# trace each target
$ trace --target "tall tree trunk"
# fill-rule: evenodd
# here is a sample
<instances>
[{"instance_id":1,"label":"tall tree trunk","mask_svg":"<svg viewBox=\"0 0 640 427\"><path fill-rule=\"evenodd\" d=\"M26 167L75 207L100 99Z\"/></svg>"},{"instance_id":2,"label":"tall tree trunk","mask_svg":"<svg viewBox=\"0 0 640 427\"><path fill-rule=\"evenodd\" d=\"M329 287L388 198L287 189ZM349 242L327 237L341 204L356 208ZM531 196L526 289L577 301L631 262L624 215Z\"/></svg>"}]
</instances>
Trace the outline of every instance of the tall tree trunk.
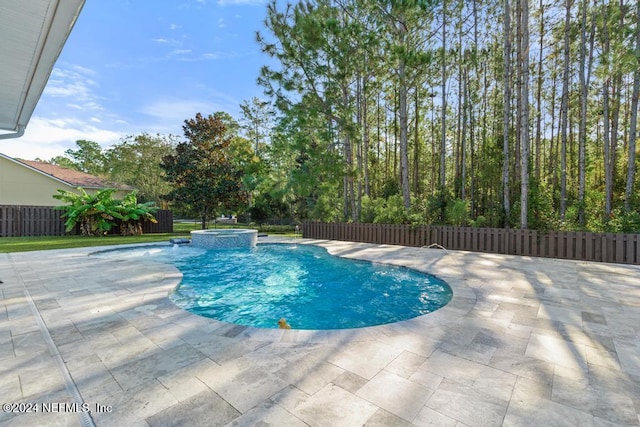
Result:
<instances>
[{"instance_id":1,"label":"tall tree trunk","mask_svg":"<svg viewBox=\"0 0 640 427\"><path fill-rule=\"evenodd\" d=\"M609 69L606 69L605 80L603 84L603 129L604 141L605 197L605 220L609 221L612 209L613 177L613 165L610 140L611 136L610 125L610 89L611 82L610 80ZM608 5L603 8L605 14L602 31L603 41L603 58L609 59L610 53L610 43L608 27Z\"/></svg>"},{"instance_id":2,"label":"tall tree trunk","mask_svg":"<svg viewBox=\"0 0 640 427\"><path fill-rule=\"evenodd\" d=\"M541 127L542 117L542 104L541 100L543 81L543 73L542 69L544 46L545 22L545 6L542 0L540 0L539 6L540 12L539 43L539 55L537 67L537 77L536 100L537 109L536 118L535 152L535 177L537 182L540 182L541 164L541 135L542 131Z\"/></svg>"},{"instance_id":3,"label":"tall tree trunk","mask_svg":"<svg viewBox=\"0 0 640 427\"><path fill-rule=\"evenodd\" d=\"M529 31L528 27L529 11L528 0L520 0L520 15L519 30L520 58L518 62L520 75L519 82L520 86L518 95L520 99L521 112L519 110L519 137L521 149L521 195L520 228L524 229L528 228L528 208L529 186L529 148L530 144L529 137L529 89L528 85L529 73L529 62L528 58L529 52Z\"/></svg>"},{"instance_id":4,"label":"tall tree trunk","mask_svg":"<svg viewBox=\"0 0 640 427\"><path fill-rule=\"evenodd\" d=\"M364 139L357 139L356 154L356 159L357 187L356 194L355 211L353 215L354 222L359 221L362 203L363 184L362 180L364 167L363 164L363 153ZM358 74L356 77L356 118L357 128L361 130L364 127L362 121L363 98L362 93L361 79Z\"/></svg>"},{"instance_id":5,"label":"tall tree trunk","mask_svg":"<svg viewBox=\"0 0 640 427\"><path fill-rule=\"evenodd\" d=\"M581 227L585 224L585 208L584 204L586 185L586 130L588 89L585 72L586 48L587 41L586 38L586 24L587 18L588 0L581 0L580 6L581 6L580 48L579 53L579 65L580 101L580 113L578 139L579 152L578 157L578 173L579 177L578 200L578 222Z\"/></svg>"},{"instance_id":6,"label":"tall tree trunk","mask_svg":"<svg viewBox=\"0 0 640 427\"><path fill-rule=\"evenodd\" d=\"M461 117L462 123L461 130L460 147L461 157L460 161L461 165L460 167L461 171L460 184L460 195L462 200L466 200L466 148L467 119L468 101L468 89L467 85L468 77L468 70L466 66L463 69L462 79L463 83L462 88L462 104Z\"/></svg>"},{"instance_id":7,"label":"tall tree trunk","mask_svg":"<svg viewBox=\"0 0 640 427\"><path fill-rule=\"evenodd\" d=\"M369 103L368 94L368 74L363 79L363 115L362 119L363 123L363 151L364 173L364 192L367 197L371 196L369 169L369 159L370 139L369 134L368 111L368 101Z\"/></svg>"},{"instance_id":8,"label":"tall tree trunk","mask_svg":"<svg viewBox=\"0 0 640 427\"><path fill-rule=\"evenodd\" d=\"M628 157L627 176L625 192L625 211L630 212L632 207L631 202L635 178L636 142L638 114L638 106L640 90L640 1L636 1L635 40L635 55L637 63L633 74L633 86L631 102L629 138L628 149Z\"/></svg>"},{"instance_id":9,"label":"tall tree trunk","mask_svg":"<svg viewBox=\"0 0 640 427\"><path fill-rule=\"evenodd\" d=\"M611 158L611 182L615 183L616 174L618 151L619 130L620 122L620 114L622 103L622 94L624 89L622 75L622 67L616 64L613 69L613 86L612 86L614 98L611 110L612 115L610 144L611 144L610 154ZM625 27L625 7L622 0L620 0L618 16L619 14L618 29L623 30ZM616 42L620 43L620 30L616 35ZM620 48L616 45L614 53ZM613 202L613 191L612 193L612 204Z\"/></svg>"},{"instance_id":10,"label":"tall tree trunk","mask_svg":"<svg viewBox=\"0 0 640 427\"><path fill-rule=\"evenodd\" d=\"M419 87L416 87L414 94L414 110L415 108L414 116L415 114L414 123L414 146L413 169L413 177L414 197L418 197L421 192L420 183L420 167L419 169L420 162L419 125L420 121L419 106L419 98L420 94Z\"/></svg>"},{"instance_id":11,"label":"tall tree trunk","mask_svg":"<svg viewBox=\"0 0 640 427\"><path fill-rule=\"evenodd\" d=\"M611 205L612 201L612 171L611 164L610 141L610 127L609 88L610 82L607 77L603 85L603 135L604 139L603 144L604 151L605 195L605 221L610 218L612 207Z\"/></svg>"},{"instance_id":12,"label":"tall tree trunk","mask_svg":"<svg viewBox=\"0 0 640 427\"><path fill-rule=\"evenodd\" d=\"M354 174L353 149L348 129L343 129L343 146L345 162L345 170L343 178L344 186L344 212L345 220L349 218L354 222L357 222L357 215L353 172ZM344 82L342 85L342 92L344 107L348 106L350 102L349 91L348 85Z\"/></svg>"},{"instance_id":13,"label":"tall tree trunk","mask_svg":"<svg viewBox=\"0 0 640 427\"><path fill-rule=\"evenodd\" d=\"M401 60L398 68L399 76L399 111L400 133L400 164L401 186L404 208L409 210L411 202L410 195L409 170L408 149L408 124L407 101L407 93L408 91L406 79L406 73L404 60Z\"/></svg>"},{"instance_id":14,"label":"tall tree trunk","mask_svg":"<svg viewBox=\"0 0 640 427\"><path fill-rule=\"evenodd\" d=\"M563 73L563 82L561 104L561 172L560 216L561 220L565 219L566 210L567 184L567 136L568 114L569 92L570 47L570 36L571 14L572 0L566 0L565 5L564 47L563 50L564 54Z\"/></svg>"},{"instance_id":15,"label":"tall tree trunk","mask_svg":"<svg viewBox=\"0 0 640 427\"><path fill-rule=\"evenodd\" d=\"M443 14L442 37L442 76L441 74L442 81L441 85L442 97L441 137L440 158L440 191L443 192L445 188L446 180L446 163L445 165L446 157L446 120L447 98L446 94L447 68L446 64L447 54L446 52L447 48L446 42L447 12L447 1L443 0Z\"/></svg>"},{"instance_id":16,"label":"tall tree trunk","mask_svg":"<svg viewBox=\"0 0 640 427\"><path fill-rule=\"evenodd\" d=\"M502 182L503 196L504 226L508 228L510 221L510 215L511 211L510 204L509 167L510 160L509 153L509 144L511 109L511 19L510 0L504 0L504 12L503 16L504 22L504 87L503 138L503 159Z\"/></svg>"},{"instance_id":17,"label":"tall tree trunk","mask_svg":"<svg viewBox=\"0 0 640 427\"><path fill-rule=\"evenodd\" d=\"M462 199L464 191L462 187L463 185L462 176L462 153L463 149L462 144L463 134L462 129L464 104L463 97L464 97L463 90L463 70L464 66L462 36L462 28L457 28L458 34L458 43L457 47L458 55L458 72L457 109L457 121L454 141L455 151L454 165L455 175L454 183L455 187L454 190L456 196ZM459 13L463 13L461 9Z\"/></svg>"}]
</instances>

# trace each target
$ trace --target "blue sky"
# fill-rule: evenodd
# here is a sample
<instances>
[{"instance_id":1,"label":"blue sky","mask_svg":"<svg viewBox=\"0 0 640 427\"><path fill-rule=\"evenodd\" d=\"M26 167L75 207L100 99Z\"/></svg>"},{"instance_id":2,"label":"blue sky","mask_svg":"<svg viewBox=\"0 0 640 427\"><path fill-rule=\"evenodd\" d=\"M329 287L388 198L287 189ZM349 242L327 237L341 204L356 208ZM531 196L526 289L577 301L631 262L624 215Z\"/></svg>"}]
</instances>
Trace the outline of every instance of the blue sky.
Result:
<instances>
[{"instance_id":1,"label":"blue sky","mask_svg":"<svg viewBox=\"0 0 640 427\"><path fill-rule=\"evenodd\" d=\"M107 148L125 136L143 133L182 136L182 123L199 112L206 114L224 111L240 119L240 103L255 96L264 98L262 90L256 83L260 68L269 61L255 41L255 31L264 32L264 19L266 15L266 0L196 0L162 1L87 0L51 75L48 83L23 137L0 144L0 152L17 158L47 160L75 146L75 141L81 139L94 141Z\"/></svg>"}]
</instances>

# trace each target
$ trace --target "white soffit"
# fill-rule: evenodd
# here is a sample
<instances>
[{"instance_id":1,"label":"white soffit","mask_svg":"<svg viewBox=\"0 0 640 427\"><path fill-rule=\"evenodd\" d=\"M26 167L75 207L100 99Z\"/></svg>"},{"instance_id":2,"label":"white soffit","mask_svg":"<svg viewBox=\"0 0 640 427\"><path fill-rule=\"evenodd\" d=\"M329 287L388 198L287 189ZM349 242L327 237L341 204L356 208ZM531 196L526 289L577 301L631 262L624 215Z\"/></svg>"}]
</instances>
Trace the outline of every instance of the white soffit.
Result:
<instances>
[{"instance_id":1,"label":"white soffit","mask_svg":"<svg viewBox=\"0 0 640 427\"><path fill-rule=\"evenodd\" d=\"M48 80L54 65L86 0L0 0L0 130L12 133L0 132L0 139L21 136L28 123Z\"/></svg>"}]
</instances>

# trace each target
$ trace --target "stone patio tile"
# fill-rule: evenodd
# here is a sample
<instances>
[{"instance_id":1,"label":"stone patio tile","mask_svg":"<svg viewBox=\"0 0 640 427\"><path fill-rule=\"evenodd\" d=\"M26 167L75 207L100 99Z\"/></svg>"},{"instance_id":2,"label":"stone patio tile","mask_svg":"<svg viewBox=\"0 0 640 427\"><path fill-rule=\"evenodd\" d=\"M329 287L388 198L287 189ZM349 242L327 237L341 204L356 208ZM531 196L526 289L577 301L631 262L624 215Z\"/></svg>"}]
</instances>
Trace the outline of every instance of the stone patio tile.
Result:
<instances>
[{"instance_id":1,"label":"stone patio tile","mask_svg":"<svg viewBox=\"0 0 640 427\"><path fill-rule=\"evenodd\" d=\"M582 327L582 314L580 310L578 310L562 307L556 307L544 304L540 306L537 315L538 318L548 319L554 321Z\"/></svg>"},{"instance_id":2,"label":"stone patio tile","mask_svg":"<svg viewBox=\"0 0 640 427\"><path fill-rule=\"evenodd\" d=\"M245 360L235 360L219 366L211 366L197 374L198 378L238 410L243 413L287 387L287 383L274 375L252 366Z\"/></svg>"},{"instance_id":3,"label":"stone patio tile","mask_svg":"<svg viewBox=\"0 0 640 427\"><path fill-rule=\"evenodd\" d=\"M532 334L525 354L530 357L536 358L575 369L586 366L586 349L584 345L561 339L537 334Z\"/></svg>"},{"instance_id":4,"label":"stone patio tile","mask_svg":"<svg viewBox=\"0 0 640 427\"><path fill-rule=\"evenodd\" d=\"M141 347L124 345L118 342L106 344L103 345L102 340L96 337L94 341L98 347L93 350L100 358L105 365L110 369L115 369L118 367L149 356L150 355L157 352L157 347L153 346L153 347L146 346ZM103 337L107 339L108 335ZM89 345L94 345L93 343Z\"/></svg>"},{"instance_id":5,"label":"stone patio tile","mask_svg":"<svg viewBox=\"0 0 640 427\"><path fill-rule=\"evenodd\" d=\"M414 332L406 333L402 329L398 332L393 332L379 336L377 340L391 347L399 349L403 351L408 351L422 357L428 357L437 349L440 344L437 340L425 336L425 330L427 331L430 329L426 329L421 325L418 330Z\"/></svg>"},{"instance_id":6,"label":"stone patio tile","mask_svg":"<svg viewBox=\"0 0 640 427\"><path fill-rule=\"evenodd\" d=\"M378 409L378 407L359 397L344 390L334 384L330 384L293 409L293 414L312 427L358 426L363 425L371 418Z\"/></svg>"},{"instance_id":7,"label":"stone patio tile","mask_svg":"<svg viewBox=\"0 0 640 427\"><path fill-rule=\"evenodd\" d=\"M474 380L480 376L483 371L490 368L479 363L455 356L438 349L419 369L432 373L441 377L453 380L459 383L467 383L471 384Z\"/></svg>"},{"instance_id":8,"label":"stone patio tile","mask_svg":"<svg viewBox=\"0 0 640 427\"><path fill-rule=\"evenodd\" d=\"M183 367L203 359L205 357L192 347L186 344L181 346L175 347L165 350L155 352L147 357L123 364L112 369L112 374L124 390L128 390L142 385Z\"/></svg>"},{"instance_id":9,"label":"stone patio tile","mask_svg":"<svg viewBox=\"0 0 640 427\"><path fill-rule=\"evenodd\" d=\"M299 405L306 401L310 396L302 391L298 389L293 386L288 386L283 389L279 392L271 396L269 400L270 401L282 407L291 412Z\"/></svg>"},{"instance_id":10,"label":"stone patio tile","mask_svg":"<svg viewBox=\"0 0 640 427\"><path fill-rule=\"evenodd\" d=\"M197 377L197 373L205 371L210 367L219 366L208 358L204 358L181 368L173 370L165 375L160 376L157 378L164 387L175 396L178 401L183 401L209 388Z\"/></svg>"},{"instance_id":11,"label":"stone patio tile","mask_svg":"<svg viewBox=\"0 0 640 427\"><path fill-rule=\"evenodd\" d=\"M150 427L196 426L208 426L213 427L224 426L241 416L239 412L211 390L205 390L186 400L175 404L145 419Z\"/></svg>"},{"instance_id":12,"label":"stone patio tile","mask_svg":"<svg viewBox=\"0 0 640 427\"><path fill-rule=\"evenodd\" d=\"M308 425L285 409L270 401L267 401L243 414L226 425L229 427L260 426L275 426L298 427L304 427Z\"/></svg>"},{"instance_id":13,"label":"stone patio tile","mask_svg":"<svg viewBox=\"0 0 640 427\"><path fill-rule=\"evenodd\" d=\"M125 391L109 388L104 390L112 390L112 393L92 396L91 400L96 399L91 404L107 405L111 406L111 412L93 412L92 416L97 426L115 426L146 425L146 419L178 403L171 393L167 393L165 388L159 382L155 381L136 388Z\"/></svg>"},{"instance_id":14,"label":"stone patio tile","mask_svg":"<svg viewBox=\"0 0 640 427\"><path fill-rule=\"evenodd\" d=\"M587 362L591 365L596 365L604 367L609 369L621 371L620 363L615 352L602 349L594 348L590 346L586 346Z\"/></svg>"},{"instance_id":15,"label":"stone patio tile","mask_svg":"<svg viewBox=\"0 0 640 427\"><path fill-rule=\"evenodd\" d=\"M178 346L186 343L178 337L178 334L172 334L170 330L169 325L163 325L158 327L146 330L144 332L145 337L149 339L155 346L165 349Z\"/></svg>"},{"instance_id":16,"label":"stone patio tile","mask_svg":"<svg viewBox=\"0 0 640 427\"><path fill-rule=\"evenodd\" d=\"M20 382L23 398L32 398L37 395L46 394L51 390L62 390L65 386L63 378L58 370L52 360L44 369L39 370L28 369L30 370L22 369L19 372Z\"/></svg>"},{"instance_id":17,"label":"stone patio tile","mask_svg":"<svg viewBox=\"0 0 640 427\"><path fill-rule=\"evenodd\" d=\"M479 363L484 365L488 364L495 352L497 348L473 342L467 345L459 345L444 342L438 349L452 355Z\"/></svg>"},{"instance_id":18,"label":"stone patio tile","mask_svg":"<svg viewBox=\"0 0 640 427\"><path fill-rule=\"evenodd\" d=\"M351 393L355 393L362 387L367 383L367 380L349 371L345 371L343 374L334 379L332 383Z\"/></svg>"},{"instance_id":19,"label":"stone patio tile","mask_svg":"<svg viewBox=\"0 0 640 427\"><path fill-rule=\"evenodd\" d=\"M410 427L415 425L393 414L382 409L378 409L375 413L364 425L364 427L386 427L390 426L397 427Z\"/></svg>"},{"instance_id":20,"label":"stone patio tile","mask_svg":"<svg viewBox=\"0 0 640 427\"><path fill-rule=\"evenodd\" d=\"M80 340L64 344L58 345L57 344L57 348L64 361L68 363L79 359L83 359L87 357L95 356L96 354L95 350L92 345L92 341L85 339Z\"/></svg>"},{"instance_id":21,"label":"stone patio tile","mask_svg":"<svg viewBox=\"0 0 640 427\"><path fill-rule=\"evenodd\" d=\"M42 336L41 332L39 330L20 334L12 334L12 339L14 352L17 357L42 351L47 351L48 349L47 345Z\"/></svg>"},{"instance_id":22,"label":"stone patio tile","mask_svg":"<svg viewBox=\"0 0 640 427\"><path fill-rule=\"evenodd\" d=\"M404 351L395 359L385 367L385 371L392 373L404 378L408 378L412 376L425 361L427 357L420 356L414 353L408 351Z\"/></svg>"},{"instance_id":23,"label":"stone patio tile","mask_svg":"<svg viewBox=\"0 0 640 427\"><path fill-rule=\"evenodd\" d=\"M237 376L233 378L232 382L224 384L213 389L220 394L223 398L243 413L269 398L287 386L287 383L281 380L273 375L256 368L251 368L244 371Z\"/></svg>"},{"instance_id":24,"label":"stone patio tile","mask_svg":"<svg viewBox=\"0 0 640 427\"><path fill-rule=\"evenodd\" d=\"M270 373L274 373L287 366L296 366L296 363L292 363L274 352L272 345L262 346L251 352L245 354L240 358L247 361L247 363L253 366L259 367Z\"/></svg>"},{"instance_id":25,"label":"stone patio tile","mask_svg":"<svg viewBox=\"0 0 640 427\"><path fill-rule=\"evenodd\" d=\"M636 344L629 343L618 339L614 339L614 344L619 362L623 371L640 378L640 345L636 339Z\"/></svg>"},{"instance_id":26,"label":"stone patio tile","mask_svg":"<svg viewBox=\"0 0 640 427\"><path fill-rule=\"evenodd\" d=\"M275 375L286 383L294 386L308 394L314 394L345 372L344 370L332 364L326 362L314 356L308 356L298 360L294 363L284 367L277 371Z\"/></svg>"},{"instance_id":27,"label":"stone patio tile","mask_svg":"<svg viewBox=\"0 0 640 427\"><path fill-rule=\"evenodd\" d=\"M19 375L16 373L12 375L4 375L0 376L0 396L7 402L16 402L21 400L22 394Z\"/></svg>"},{"instance_id":28,"label":"stone patio tile","mask_svg":"<svg viewBox=\"0 0 640 427\"><path fill-rule=\"evenodd\" d=\"M101 361L98 360L97 362L85 364L74 368L68 366L69 373L70 373L76 386L81 390L99 388L116 381L112 374Z\"/></svg>"},{"instance_id":29,"label":"stone patio tile","mask_svg":"<svg viewBox=\"0 0 640 427\"><path fill-rule=\"evenodd\" d=\"M445 379L427 402L426 406L440 413L464 423L470 426L495 426L501 424L510 401L497 398L484 393L480 392L474 388Z\"/></svg>"},{"instance_id":30,"label":"stone patio tile","mask_svg":"<svg viewBox=\"0 0 640 427\"><path fill-rule=\"evenodd\" d=\"M421 427L425 426L442 427L454 427L462 424L456 420L438 412L430 408L425 406L418 414L411 425Z\"/></svg>"},{"instance_id":31,"label":"stone patio tile","mask_svg":"<svg viewBox=\"0 0 640 427\"><path fill-rule=\"evenodd\" d=\"M589 413L594 416L621 425L632 425L635 421L637 417L633 402L629 397L610 389L605 389L593 387L588 381L578 380L573 380L558 376L556 376L553 383L552 398L553 401L573 408L582 411Z\"/></svg>"},{"instance_id":32,"label":"stone patio tile","mask_svg":"<svg viewBox=\"0 0 640 427\"><path fill-rule=\"evenodd\" d=\"M382 371L356 392L356 395L364 398L370 402L405 420L410 422L419 412L433 393L433 391L397 375L386 371Z\"/></svg>"},{"instance_id":33,"label":"stone patio tile","mask_svg":"<svg viewBox=\"0 0 640 427\"><path fill-rule=\"evenodd\" d=\"M533 419L536 425L545 426L565 426L569 427L578 425L587 427L596 425L593 417L589 414L579 410L545 399L534 396L527 396L526 398L520 399L513 399L502 424L505 427L517 427L530 425Z\"/></svg>"},{"instance_id":34,"label":"stone patio tile","mask_svg":"<svg viewBox=\"0 0 640 427\"><path fill-rule=\"evenodd\" d=\"M409 377L409 380L413 382L421 385L428 389L432 390L436 390L437 388L444 379L444 377L426 370L424 363L414 374Z\"/></svg>"},{"instance_id":35,"label":"stone patio tile","mask_svg":"<svg viewBox=\"0 0 640 427\"><path fill-rule=\"evenodd\" d=\"M365 342L357 344L351 344L341 348L337 349L335 353L329 356L328 361L344 369L352 372L366 379L371 379L401 353L399 349L391 347L385 344L376 342ZM366 360L366 363L361 362Z\"/></svg>"},{"instance_id":36,"label":"stone patio tile","mask_svg":"<svg viewBox=\"0 0 640 427\"><path fill-rule=\"evenodd\" d=\"M70 325L63 326L53 329L49 327L49 331L52 338L54 342L57 346L75 342L83 340L84 336L78 331L72 323L68 324Z\"/></svg>"}]
</instances>

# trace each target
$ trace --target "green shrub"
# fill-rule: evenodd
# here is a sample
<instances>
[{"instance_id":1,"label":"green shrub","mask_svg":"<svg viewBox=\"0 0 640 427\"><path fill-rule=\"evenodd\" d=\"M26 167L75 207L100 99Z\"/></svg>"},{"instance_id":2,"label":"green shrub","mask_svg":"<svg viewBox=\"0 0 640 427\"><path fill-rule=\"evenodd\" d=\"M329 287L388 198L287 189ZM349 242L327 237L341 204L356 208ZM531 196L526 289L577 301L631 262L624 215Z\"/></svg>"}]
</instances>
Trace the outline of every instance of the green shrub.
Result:
<instances>
[{"instance_id":1,"label":"green shrub","mask_svg":"<svg viewBox=\"0 0 640 427\"><path fill-rule=\"evenodd\" d=\"M620 209L614 209L609 220L606 225L606 231L614 233L636 233L640 232L640 212L634 211L626 212Z\"/></svg>"},{"instance_id":2,"label":"green shrub","mask_svg":"<svg viewBox=\"0 0 640 427\"><path fill-rule=\"evenodd\" d=\"M67 233L73 230L77 224L79 224L82 235L102 236L111 230L116 224L115 219L121 219L122 217L118 208L119 203L112 196L116 189L106 189L100 190L93 195L89 195L82 187L78 188L79 193L63 190L57 190L58 194L54 195L53 197L64 202L69 203L69 205L56 207L55 209L66 211L63 215L66 219L65 224Z\"/></svg>"},{"instance_id":3,"label":"green shrub","mask_svg":"<svg viewBox=\"0 0 640 427\"><path fill-rule=\"evenodd\" d=\"M123 200L119 201L119 206L116 207L120 214L121 218L121 224L120 229L121 235L141 235L143 232L142 225L144 221L149 221L154 223L158 222L153 215L158 209L154 202L138 203L136 191L133 191L125 196Z\"/></svg>"},{"instance_id":4,"label":"green shrub","mask_svg":"<svg viewBox=\"0 0 640 427\"><path fill-rule=\"evenodd\" d=\"M123 235L136 235L142 233L142 222L146 220L156 222L153 214L157 209L152 202L144 203L138 203L135 191L127 194L123 200L113 198L116 189L103 189L90 196L83 188L78 187L79 193L65 190L57 190L58 194L53 197L69 204L62 206L58 206L54 209L65 211L62 217L66 218L65 225L67 233L71 231L79 224L82 235L101 236L106 235L121 220L121 231Z\"/></svg>"},{"instance_id":5,"label":"green shrub","mask_svg":"<svg viewBox=\"0 0 640 427\"><path fill-rule=\"evenodd\" d=\"M462 226L467 225L468 219L469 203L464 200L456 199L451 203L447 205L446 210L446 215L447 223L453 225L458 226Z\"/></svg>"}]
</instances>

